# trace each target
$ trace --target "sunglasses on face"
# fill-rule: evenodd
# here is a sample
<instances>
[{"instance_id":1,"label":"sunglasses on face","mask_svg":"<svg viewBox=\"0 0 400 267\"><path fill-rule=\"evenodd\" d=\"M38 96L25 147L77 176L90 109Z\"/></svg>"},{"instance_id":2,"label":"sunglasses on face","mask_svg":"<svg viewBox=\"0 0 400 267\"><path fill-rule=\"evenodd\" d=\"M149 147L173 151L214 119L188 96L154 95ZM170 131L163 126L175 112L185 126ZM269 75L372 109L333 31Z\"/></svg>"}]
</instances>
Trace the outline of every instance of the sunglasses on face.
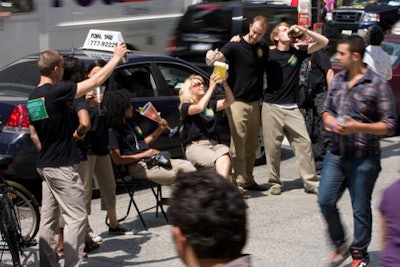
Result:
<instances>
[{"instance_id":1,"label":"sunglasses on face","mask_svg":"<svg viewBox=\"0 0 400 267\"><path fill-rule=\"evenodd\" d=\"M198 87L204 85L204 83L202 82L196 82L192 84L192 87Z\"/></svg>"}]
</instances>

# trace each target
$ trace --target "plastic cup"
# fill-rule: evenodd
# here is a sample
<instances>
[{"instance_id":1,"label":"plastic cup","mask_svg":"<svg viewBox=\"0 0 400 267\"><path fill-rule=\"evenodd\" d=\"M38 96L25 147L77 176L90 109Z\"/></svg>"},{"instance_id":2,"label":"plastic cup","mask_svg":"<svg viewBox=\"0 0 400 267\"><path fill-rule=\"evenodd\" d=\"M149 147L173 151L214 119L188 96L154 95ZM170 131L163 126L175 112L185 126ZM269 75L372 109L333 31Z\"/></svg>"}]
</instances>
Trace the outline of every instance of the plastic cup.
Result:
<instances>
[{"instance_id":1,"label":"plastic cup","mask_svg":"<svg viewBox=\"0 0 400 267\"><path fill-rule=\"evenodd\" d=\"M343 115L341 115L337 117L337 124L340 125L345 125L347 122L346 116L345 118Z\"/></svg>"},{"instance_id":2,"label":"plastic cup","mask_svg":"<svg viewBox=\"0 0 400 267\"><path fill-rule=\"evenodd\" d=\"M161 121L161 118L159 114L155 108L152 104L151 102L148 102L143 106L143 110L139 113L142 115L158 123L162 122Z\"/></svg>"},{"instance_id":3,"label":"plastic cup","mask_svg":"<svg viewBox=\"0 0 400 267\"><path fill-rule=\"evenodd\" d=\"M229 65L225 63L221 62L214 62L214 67L213 72L216 73L219 77L219 81L222 81L225 77L227 71L229 67Z\"/></svg>"},{"instance_id":4,"label":"plastic cup","mask_svg":"<svg viewBox=\"0 0 400 267\"><path fill-rule=\"evenodd\" d=\"M103 94L104 94L105 86L101 86L94 88L92 91L93 94L95 98L98 103L101 103Z\"/></svg>"}]
</instances>

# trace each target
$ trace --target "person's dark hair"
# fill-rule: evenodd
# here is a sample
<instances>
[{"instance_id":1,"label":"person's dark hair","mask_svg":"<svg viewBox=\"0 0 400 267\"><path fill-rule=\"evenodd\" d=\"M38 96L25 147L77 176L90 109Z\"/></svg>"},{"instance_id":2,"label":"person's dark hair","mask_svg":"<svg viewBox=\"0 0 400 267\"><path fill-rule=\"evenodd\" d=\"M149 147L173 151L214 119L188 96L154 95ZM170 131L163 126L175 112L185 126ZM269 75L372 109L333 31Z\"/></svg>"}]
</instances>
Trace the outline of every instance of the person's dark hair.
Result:
<instances>
[{"instance_id":1,"label":"person's dark hair","mask_svg":"<svg viewBox=\"0 0 400 267\"><path fill-rule=\"evenodd\" d=\"M168 214L171 223L175 226L179 227L193 249L198 258L234 258L239 256L246 242L247 234L246 205L242 196L237 188L230 182L214 171L195 171L197 172L185 173L179 172L176 179L171 196Z\"/></svg>"},{"instance_id":2,"label":"person's dark hair","mask_svg":"<svg viewBox=\"0 0 400 267\"><path fill-rule=\"evenodd\" d=\"M41 52L37 62L37 65L41 75L46 76L48 77L52 72L55 66L61 66L62 62L62 56L56 51L44 51L42 52Z\"/></svg>"},{"instance_id":3,"label":"person's dark hair","mask_svg":"<svg viewBox=\"0 0 400 267\"><path fill-rule=\"evenodd\" d=\"M105 66L108 63L105 60L101 59L95 59L88 67L88 73L90 73L91 72L93 68L97 67L101 67L101 68Z\"/></svg>"},{"instance_id":4,"label":"person's dark hair","mask_svg":"<svg viewBox=\"0 0 400 267\"><path fill-rule=\"evenodd\" d=\"M87 70L82 60L79 59L74 57L68 57L64 59L64 69L63 80L72 82L77 83L87 79Z\"/></svg>"},{"instance_id":5,"label":"person's dark hair","mask_svg":"<svg viewBox=\"0 0 400 267\"><path fill-rule=\"evenodd\" d=\"M349 46L349 51L352 52L356 52L360 54L361 58L363 58L365 51L365 43L362 37L361 37L357 35L352 35L344 38L339 41L338 44L348 44Z\"/></svg>"},{"instance_id":6,"label":"person's dark hair","mask_svg":"<svg viewBox=\"0 0 400 267\"><path fill-rule=\"evenodd\" d=\"M108 123L109 127L116 129L121 129L123 125L123 119L125 115L126 109L130 107L131 105L127 96L126 93L121 90L116 90L118 91L111 91L104 95L103 104L106 109L107 109Z\"/></svg>"},{"instance_id":7,"label":"person's dark hair","mask_svg":"<svg viewBox=\"0 0 400 267\"><path fill-rule=\"evenodd\" d=\"M380 46L382 42L384 39L384 33L382 29L379 25L374 25L370 27L369 28L365 36L366 44L367 45L371 45Z\"/></svg>"}]
</instances>

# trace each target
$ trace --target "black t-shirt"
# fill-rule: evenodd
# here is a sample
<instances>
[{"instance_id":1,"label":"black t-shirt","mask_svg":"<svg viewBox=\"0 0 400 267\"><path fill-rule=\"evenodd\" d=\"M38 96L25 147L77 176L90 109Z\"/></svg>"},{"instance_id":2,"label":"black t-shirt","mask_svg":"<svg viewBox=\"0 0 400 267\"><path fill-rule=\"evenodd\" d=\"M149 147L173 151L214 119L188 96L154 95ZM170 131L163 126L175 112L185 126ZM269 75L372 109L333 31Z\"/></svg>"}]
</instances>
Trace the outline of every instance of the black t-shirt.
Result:
<instances>
[{"instance_id":1,"label":"black t-shirt","mask_svg":"<svg viewBox=\"0 0 400 267\"><path fill-rule=\"evenodd\" d=\"M308 74L309 79L309 83L314 90L318 92L318 89L320 89L325 86L327 86L326 75L326 71L332 67L330 59L325 49L321 49L311 54L310 58L311 62L311 70Z\"/></svg>"},{"instance_id":2,"label":"black t-shirt","mask_svg":"<svg viewBox=\"0 0 400 267\"><path fill-rule=\"evenodd\" d=\"M270 50L268 63L267 66L267 75L268 87L264 95L264 101L268 103L279 104L292 104L296 103L296 94L299 84L299 73L302 61L308 56L307 51L307 46L301 46L298 50L292 47L287 51L280 51L276 49Z\"/></svg>"},{"instance_id":3,"label":"black t-shirt","mask_svg":"<svg viewBox=\"0 0 400 267\"><path fill-rule=\"evenodd\" d=\"M264 43L258 43L255 45L251 45L241 38L240 42L230 42L224 45L221 49L221 51L227 60L229 65L229 71L228 82L233 92L236 101L251 102L261 99L263 92L263 81L265 69L268 59L269 47Z\"/></svg>"},{"instance_id":4,"label":"black t-shirt","mask_svg":"<svg viewBox=\"0 0 400 267\"><path fill-rule=\"evenodd\" d=\"M132 155L137 154L149 149L148 145L145 142L141 130L138 126L134 126L132 129L126 122L121 129L117 129L109 128L109 149L113 150L114 149L119 149L122 156L123 155Z\"/></svg>"},{"instance_id":5,"label":"black t-shirt","mask_svg":"<svg viewBox=\"0 0 400 267\"><path fill-rule=\"evenodd\" d=\"M188 115L188 110L191 103L186 103L182 104L181 111L183 122L184 127L183 136L184 140L188 143L192 141L197 141L203 139L209 139L217 141L219 140L218 135L216 130L216 126L217 122L215 117L216 115L216 108L217 100L210 100L206 108L200 113L193 115Z\"/></svg>"},{"instance_id":6,"label":"black t-shirt","mask_svg":"<svg viewBox=\"0 0 400 267\"><path fill-rule=\"evenodd\" d=\"M89 111L89 107L84 97L79 97L81 98L74 99L73 103L72 112L71 117L72 115L72 124L75 130L76 129L77 129L79 125L79 121L78 112L82 110L86 110ZM78 153L80 161L87 160L87 155L88 145L85 136L84 140L80 140L76 142L76 144L78 148Z\"/></svg>"},{"instance_id":7,"label":"black t-shirt","mask_svg":"<svg viewBox=\"0 0 400 267\"><path fill-rule=\"evenodd\" d=\"M52 167L71 166L79 163L78 153L73 136L74 129L71 120L70 105L67 103L72 103L76 93L76 84L68 82L67 83L45 84L35 89L29 96L27 105L30 119L30 123L34 126L41 143L41 150L38 157L37 168Z\"/></svg>"},{"instance_id":8,"label":"black t-shirt","mask_svg":"<svg viewBox=\"0 0 400 267\"><path fill-rule=\"evenodd\" d=\"M107 113L106 109L102 108L100 114L98 106L89 109L89 112L91 120L91 127L90 131L86 135L85 139L88 145L88 150L87 155L96 155L103 156L109 154L108 143L109 139L108 134Z\"/></svg>"}]
</instances>

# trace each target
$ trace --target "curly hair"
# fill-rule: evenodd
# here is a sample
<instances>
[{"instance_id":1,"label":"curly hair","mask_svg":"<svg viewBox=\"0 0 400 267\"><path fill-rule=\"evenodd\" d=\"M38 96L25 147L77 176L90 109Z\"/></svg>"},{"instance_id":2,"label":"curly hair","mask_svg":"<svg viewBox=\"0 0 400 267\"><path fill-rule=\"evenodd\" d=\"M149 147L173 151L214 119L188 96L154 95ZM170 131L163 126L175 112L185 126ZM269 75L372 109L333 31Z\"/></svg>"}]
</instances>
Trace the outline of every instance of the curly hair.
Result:
<instances>
[{"instance_id":1,"label":"curly hair","mask_svg":"<svg viewBox=\"0 0 400 267\"><path fill-rule=\"evenodd\" d=\"M91 72L93 68L97 67L101 67L101 68L105 66L108 63L105 60L101 59L95 59L88 67L88 73L90 73Z\"/></svg>"},{"instance_id":2,"label":"curly hair","mask_svg":"<svg viewBox=\"0 0 400 267\"><path fill-rule=\"evenodd\" d=\"M214 171L195 171L197 172L186 173L178 172L171 196L168 214L172 225L179 227L193 249L198 258L234 258L239 256L246 242L247 236L247 226L246 211L247 207L242 196L237 188L230 182Z\"/></svg>"},{"instance_id":3,"label":"curly hair","mask_svg":"<svg viewBox=\"0 0 400 267\"><path fill-rule=\"evenodd\" d=\"M103 101L104 106L107 110L107 118L109 127L116 129L121 129L123 125L123 120L125 116L126 109L130 107L131 105L128 98L126 93L121 90L111 91L105 94Z\"/></svg>"},{"instance_id":4,"label":"curly hair","mask_svg":"<svg viewBox=\"0 0 400 267\"><path fill-rule=\"evenodd\" d=\"M87 75L88 73L86 68L82 60L79 59L74 57L66 57L64 61L64 69L63 80L72 82L77 83L87 79Z\"/></svg>"},{"instance_id":5,"label":"curly hair","mask_svg":"<svg viewBox=\"0 0 400 267\"><path fill-rule=\"evenodd\" d=\"M384 32L380 26L378 25L374 25L370 27L369 27L366 34L365 39L366 46L367 45L372 45L377 46L381 45L381 44L384 39Z\"/></svg>"},{"instance_id":6,"label":"curly hair","mask_svg":"<svg viewBox=\"0 0 400 267\"><path fill-rule=\"evenodd\" d=\"M192 86L192 81L195 80L199 80L204 83L204 79L201 76L197 75L190 75L184 82L182 87L180 91L179 90L180 104L178 108L180 112L181 111L181 107L183 103L194 103L194 101L192 97L192 90L191 92Z\"/></svg>"}]
</instances>

